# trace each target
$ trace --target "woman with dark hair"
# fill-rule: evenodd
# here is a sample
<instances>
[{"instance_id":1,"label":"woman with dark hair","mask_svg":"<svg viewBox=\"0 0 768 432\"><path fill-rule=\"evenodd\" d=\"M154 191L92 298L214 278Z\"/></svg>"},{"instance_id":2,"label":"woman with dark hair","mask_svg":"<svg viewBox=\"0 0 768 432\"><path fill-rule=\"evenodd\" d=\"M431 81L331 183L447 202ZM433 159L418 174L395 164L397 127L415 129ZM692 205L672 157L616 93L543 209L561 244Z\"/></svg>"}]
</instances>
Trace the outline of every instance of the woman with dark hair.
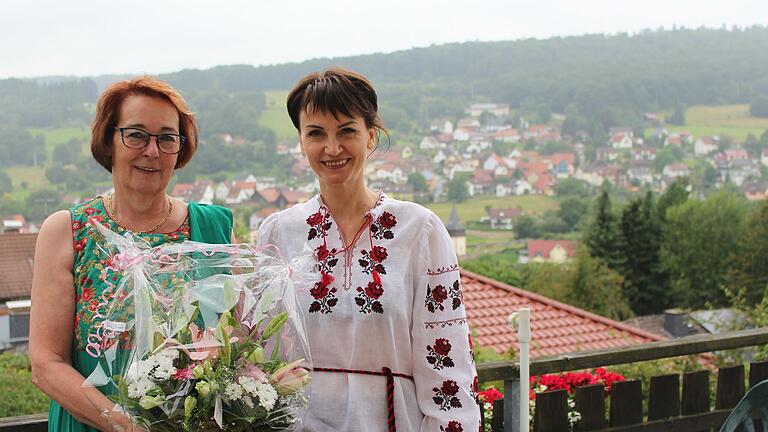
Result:
<instances>
[{"instance_id":1,"label":"woman with dark hair","mask_svg":"<svg viewBox=\"0 0 768 432\"><path fill-rule=\"evenodd\" d=\"M168 84L155 78L145 76L112 84L100 95L92 128L91 149L94 159L112 174L114 193L94 198L73 208L52 214L42 225L37 241L34 265L29 349L34 383L52 399L48 420L50 431L127 430L133 428L128 418L112 412L114 404L97 389L80 386L95 368L102 349L101 326L120 277L111 267L103 248L105 240L92 222L97 222L120 234L130 231L154 246L168 242L178 242L188 239L210 243L229 243L232 237L232 213L226 208L185 202L167 195L165 191L175 170L183 167L192 159L197 147L197 128L194 117L180 94Z\"/></svg>"},{"instance_id":2,"label":"woman with dark hair","mask_svg":"<svg viewBox=\"0 0 768 432\"><path fill-rule=\"evenodd\" d=\"M305 430L318 431L458 431L475 431L479 426L479 409L475 401L477 383L466 316L464 310L456 255L444 225L436 215L415 203L399 201L366 187L364 176L367 161L377 146L381 133L387 134L379 117L377 96L370 82L360 74L337 68L304 77L288 95L287 109L299 136L301 149L318 180L321 192L313 199L270 216L259 228L259 244L276 244L289 259L303 251L308 243L317 258L318 280L299 295L305 317L314 369L309 411L304 422Z\"/></svg>"}]
</instances>

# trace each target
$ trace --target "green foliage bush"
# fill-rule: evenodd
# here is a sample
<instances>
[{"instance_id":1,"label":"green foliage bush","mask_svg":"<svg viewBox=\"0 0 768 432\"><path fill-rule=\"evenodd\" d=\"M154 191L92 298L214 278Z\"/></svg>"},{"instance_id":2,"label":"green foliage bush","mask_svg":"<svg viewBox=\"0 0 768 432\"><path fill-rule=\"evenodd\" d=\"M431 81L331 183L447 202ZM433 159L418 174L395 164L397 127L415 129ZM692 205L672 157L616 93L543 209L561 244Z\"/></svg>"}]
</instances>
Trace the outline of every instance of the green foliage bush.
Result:
<instances>
[{"instance_id":1,"label":"green foliage bush","mask_svg":"<svg viewBox=\"0 0 768 432\"><path fill-rule=\"evenodd\" d=\"M46 412L50 401L48 397L33 385L29 360L27 355L11 353L2 353L0 357L0 417L18 416Z\"/></svg>"}]
</instances>

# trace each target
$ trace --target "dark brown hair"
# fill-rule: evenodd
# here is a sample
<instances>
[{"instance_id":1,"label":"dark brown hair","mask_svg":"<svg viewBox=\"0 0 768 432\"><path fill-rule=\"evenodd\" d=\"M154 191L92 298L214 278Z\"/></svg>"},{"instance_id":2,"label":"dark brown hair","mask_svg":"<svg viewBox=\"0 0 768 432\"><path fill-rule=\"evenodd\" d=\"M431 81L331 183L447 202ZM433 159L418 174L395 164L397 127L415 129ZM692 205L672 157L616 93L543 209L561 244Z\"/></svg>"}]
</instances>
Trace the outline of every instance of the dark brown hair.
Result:
<instances>
[{"instance_id":1,"label":"dark brown hair","mask_svg":"<svg viewBox=\"0 0 768 432\"><path fill-rule=\"evenodd\" d=\"M179 116L179 133L187 138L179 152L175 168L182 168L191 160L197 148L198 138L198 131L195 118L180 93L167 83L151 76L142 76L133 79L119 81L112 84L102 93L98 100L95 117L92 126L91 152L97 162L111 172L112 170L113 139L123 101L129 96L140 95L162 98L175 107Z\"/></svg>"},{"instance_id":2,"label":"dark brown hair","mask_svg":"<svg viewBox=\"0 0 768 432\"><path fill-rule=\"evenodd\" d=\"M287 98L287 109L295 129L300 130L300 113L308 109L332 114L337 120L340 114L347 117L360 116L364 121L367 128L376 128L377 143L382 132L389 137L378 113L378 106L377 95L370 81L359 73L340 67L335 67L321 72L314 72L301 79L290 92Z\"/></svg>"}]
</instances>

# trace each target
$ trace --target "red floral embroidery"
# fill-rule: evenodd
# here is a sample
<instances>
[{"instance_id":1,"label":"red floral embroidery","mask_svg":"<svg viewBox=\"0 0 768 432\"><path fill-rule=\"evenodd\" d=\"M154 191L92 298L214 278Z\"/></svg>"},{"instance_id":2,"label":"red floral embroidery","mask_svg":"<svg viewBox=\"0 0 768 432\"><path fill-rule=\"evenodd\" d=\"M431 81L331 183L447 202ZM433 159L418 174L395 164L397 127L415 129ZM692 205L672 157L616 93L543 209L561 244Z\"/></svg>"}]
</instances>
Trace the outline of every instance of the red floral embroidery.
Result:
<instances>
[{"instance_id":1,"label":"red floral embroidery","mask_svg":"<svg viewBox=\"0 0 768 432\"><path fill-rule=\"evenodd\" d=\"M461 408L462 406L461 402L456 395L459 390L458 384L452 380L447 380L442 383L440 388L435 387L432 391L436 394L433 397L433 401L438 405L440 410L444 411L448 411L453 408Z\"/></svg>"},{"instance_id":2,"label":"red floral embroidery","mask_svg":"<svg viewBox=\"0 0 768 432\"><path fill-rule=\"evenodd\" d=\"M443 303L448 297L448 293L446 289L443 285L437 285L433 288L428 285L427 288L427 293L425 303L425 305L430 312L434 313L438 310L443 311L445 308Z\"/></svg>"},{"instance_id":3,"label":"red floral embroidery","mask_svg":"<svg viewBox=\"0 0 768 432\"><path fill-rule=\"evenodd\" d=\"M473 399L477 399L479 386L479 380L478 376L474 376L473 382L470 388L470 395L471 395Z\"/></svg>"},{"instance_id":4,"label":"red floral embroidery","mask_svg":"<svg viewBox=\"0 0 768 432\"><path fill-rule=\"evenodd\" d=\"M364 273L369 274L373 274L374 272L381 274L386 274L386 268L382 263L388 256L387 248L380 246L374 246L371 252L364 250L360 251L363 257L358 260L359 265L361 266Z\"/></svg>"},{"instance_id":5,"label":"red floral embroidery","mask_svg":"<svg viewBox=\"0 0 768 432\"><path fill-rule=\"evenodd\" d=\"M452 299L452 309L455 310L461 306L463 298L461 290L459 280L456 280L452 285L450 291L450 295Z\"/></svg>"},{"instance_id":6,"label":"red floral embroidery","mask_svg":"<svg viewBox=\"0 0 768 432\"><path fill-rule=\"evenodd\" d=\"M440 370L447 367L454 367L454 361L448 356L452 347L449 341L443 338L437 338L432 346L428 345L427 350L428 353L426 357L427 362L436 370Z\"/></svg>"},{"instance_id":7,"label":"red floral embroidery","mask_svg":"<svg viewBox=\"0 0 768 432\"><path fill-rule=\"evenodd\" d=\"M79 221L73 221L72 223L72 227L73 231L76 231L82 228L82 223Z\"/></svg>"},{"instance_id":8,"label":"red floral embroidery","mask_svg":"<svg viewBox=\"0 0 768 432\"><path fill-rule=\"evenodd\" d=\"M84 209L84 213L89 216L97 212L93 207L87 207Z\"/></svg>"},{"instance_id":9,"label":"red floral embroidery","mask_svg":"<svg viewBox=\"0 0 768 432\"><path fill-rule=\"evenodd\" d=\"M460 423L456 421L450 421L446 427L440 426L440 430L443 432L463 432L463 429Z\"/></svg>"},{"instance_id":10,"label":"red floral embroidery","mask_svg":"<svg viewBox=\"0 0 768 432\"><path fill-rule=\"evenodd\" d=\"M395 216L390 213L385 211L372 223L370 228L372 237L379 240L384 239L390 240L394 238L394 235L392 229L397 223Z\"/></svg>"},{"instance_id":11,"label":"red floral embroidery","mask_svg":"<svg viewBox=\"0 0 768 432\"><path fill-rule=\"evenodd\" d=\"M310 294L314 300L310 305L309 312L314 313L319 312L324 314L328 314L332 312L332 308L338 303L338 298L334 295L338 290L330 285L335 281L332 275L333 269L338 264L338 258L335 256L337 252L336 248L328 249L325 242L314 249L317 262L317 268L321 274L321 278L310 291ZM328 219L328 214L321 209L308 217L306 221L310 228L308 235L308 240L312 240L316 238L321 238L325 239L327 230L331 227L332 223Z\"/></svg>"},{"instance_id":12,"label":"red floral embroidery","mask_svg":"<svg viewBox=\"0 0 768 432\"><path fill-rule=\"evenodd\" d=\"M310 313L321 312L319 313L328 314L332 312L332 308L338 303L338 298L334 297L337 289L333 287L329 287L330 282L324 285L322 280L315 284L315 286L310 290L310 294L315 299L311 304L309 310ZM326 275L323 275L324 280Z\"/></svg>"},{"instance_id":13,"label":"red floral embroidery","mask_svg":"<svg viewBox=\"0 0 768 432\"><path fill-rule=\"evenodd\" d=\"M383 295L384 291L382 285L373 281L368 283L367 288L358 287L357 290L358 294L355 298L355 302L360 308L360 312L366 314L373 312L381 314L383 313L383 307L379 299Z\"/></svg>"},{"instance_id":14,"label":"red floral embroidery","mask_svg":"<svg viewBox=\"0 0 768 432\"><path fill-rule=\"evenodd\" d=\"M308 240L312 240L318 237L325 238L327 230L332 226L332 222L328 220L327 213L322 211L324 209L321 209L309 216L306 220L307 224L310 225L310 229L308 233Z\"/></svg>"}]
</instances>

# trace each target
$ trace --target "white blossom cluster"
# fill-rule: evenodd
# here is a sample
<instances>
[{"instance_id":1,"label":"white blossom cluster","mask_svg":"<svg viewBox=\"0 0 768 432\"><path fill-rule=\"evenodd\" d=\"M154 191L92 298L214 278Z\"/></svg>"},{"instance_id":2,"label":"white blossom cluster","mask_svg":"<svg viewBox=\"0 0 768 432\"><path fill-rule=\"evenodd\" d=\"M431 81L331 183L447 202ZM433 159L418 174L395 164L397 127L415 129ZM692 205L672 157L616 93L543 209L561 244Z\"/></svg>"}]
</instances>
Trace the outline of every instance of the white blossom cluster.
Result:
<instances>
[{"instance_id":1,"label":"white blossom cluster","mask_svg":"<svg viewBox=\"0 0 768 432\"><path fill-rule=\"evenodd\" d=\"M266 381L260 381L250 377L244 376L240 376L237 383L231 383L227 385L224 391L225 396L230 400L242 400L248 407L254 408L253 398L258 399L260 406L269 411L273 409L278 397L277 391Z\"/></svg>"},{"instance_id":2,"label":"white blossom cluster","mask_svg":"<svg viewBox=\"0 0 768 432\"><path fill-rule=\"evenodd\" d=\"M177 371L172 362L178 358L178 350L172 349L165 349L158 353L149 357L144 360L132 363L129 367L125 377L128 388L129 397L134 398L140 398L153 388L156 382L168 379Z\"/></svg>"}]
</instances>

